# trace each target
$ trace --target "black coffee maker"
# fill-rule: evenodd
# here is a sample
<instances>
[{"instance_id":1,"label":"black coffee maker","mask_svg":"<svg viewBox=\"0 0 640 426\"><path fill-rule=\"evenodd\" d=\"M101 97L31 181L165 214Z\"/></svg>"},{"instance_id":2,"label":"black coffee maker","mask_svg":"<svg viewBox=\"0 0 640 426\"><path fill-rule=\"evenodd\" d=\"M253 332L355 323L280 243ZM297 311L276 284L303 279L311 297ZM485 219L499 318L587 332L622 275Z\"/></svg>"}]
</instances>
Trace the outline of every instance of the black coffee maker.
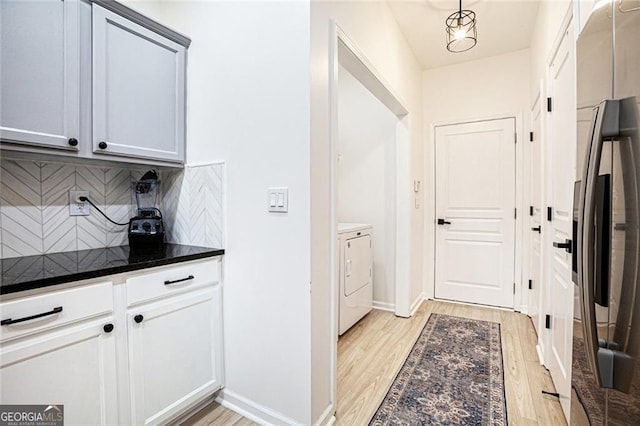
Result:
<instances>
[{"instance_id":1,"label":"black coffee maker","mask_svg":"<svg viewBox=\"0 0 640 426\"><path fill-rule=\"evenodd\" d=\"M159 182L156 170L150 170L144 174L140 180L135 185L135 191L137 207L137 212L136 216L130 219L128 230L129 246L133 249L155 249L162 248L164 241L164 227L162 218L162 214L156 205L160 182Z\"/></svg>"}]
</instances>

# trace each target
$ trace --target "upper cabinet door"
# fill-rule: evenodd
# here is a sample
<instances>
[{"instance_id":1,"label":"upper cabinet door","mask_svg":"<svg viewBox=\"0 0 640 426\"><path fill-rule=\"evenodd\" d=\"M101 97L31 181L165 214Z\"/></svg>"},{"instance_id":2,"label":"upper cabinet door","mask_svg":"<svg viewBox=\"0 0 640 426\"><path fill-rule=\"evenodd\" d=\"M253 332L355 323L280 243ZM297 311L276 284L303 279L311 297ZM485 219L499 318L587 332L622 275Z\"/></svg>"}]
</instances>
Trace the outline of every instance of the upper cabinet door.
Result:
<instances>
[{"instance_id":1,"label":"upper cabinet door","mask_svg":"<svg viewBox=\"0 0 640 426\"><path fill-rule=\"evenodd\" d=\"M46 0L42 1L2 0L0 4L0 138L4 142L77 151L79 134L79 81L80 75L79 30L79 2L75 0Z\"/></svg>"},{"instance_id":2,"label":"upper cabinet door","mask_svg":"<svg viewBox=\"0 0 640 426\"><path fill-rule=\"evenodd\" d=\"M96 153L162 160L180 163L184 161L185 131L185 90L186 48L121 16L94 4L93 14L93 148Z\"/></svg>"}]
</instances>

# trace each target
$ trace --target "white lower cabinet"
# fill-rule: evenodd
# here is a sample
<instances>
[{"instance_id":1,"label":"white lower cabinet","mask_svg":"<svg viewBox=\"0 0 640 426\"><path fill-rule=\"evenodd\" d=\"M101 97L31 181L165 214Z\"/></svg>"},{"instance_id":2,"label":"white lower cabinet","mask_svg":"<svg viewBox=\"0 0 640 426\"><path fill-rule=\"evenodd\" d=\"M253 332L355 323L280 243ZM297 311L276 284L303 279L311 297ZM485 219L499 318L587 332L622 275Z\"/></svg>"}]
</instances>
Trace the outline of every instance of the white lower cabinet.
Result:
<instances>
[{"instance_id":1,"label":"white lower cabinet","mask_svg":"<svg viewBox=\"0 0 640 426\"><path fill-rule=\"evenodd\" d=\"M117 385L116 380L116 351L112 312L113 308L112 300L105 300L103 296L111 296L111 282L78 289L56 292L46 296L32 297L0 304L0 314L3 321L0 348L0 404L31 404L64 405L64 421L70 425L109 425L118 423ZM36 316L28 321L23 319Z\"/></svg>"},{"instance_id":2,"label":"white lower cabinet","mask_svg":"<svg viewBox=\"0 0 640 426\"><path fill-rule=\"evenodd\" d=\"M103 331L103 327L111 318L67 328L64 332L55 333L39 338L30 339L22 344L3 348L0 355L1 363L1 396L2 404L29 404L64 405L64 423L71 425L112 425L118 423L118 411L116 395L115 352L115 342L113 336Z\"/></svg>"},{"instance_id":3,"label":"white lower cabinet","mask_svg":"<svg viewBox=\"0 0 640 426\"><path fill-rule=\"evenodd\" d=\"M219 259L207 259L138 272L106 282L0 302L0 316L4 323L0 330L0 404L33 404L64 405L65 423L70 425L163 424L173 421L223 386L222 349L221 287L219 280ZM140 286L131 294L145 294L144 298L127 299L125 287ZM186 281L176 278L185 274ZM34 317L24 321L11 321Z\"/></svg>"},{"instance_id":4,"label":"white lower cabinet","mask_svg":"<svg viewBox=\"0 0 640 426\"><path fill-rule=\"evenodd\" d=\"M151 290L146 294L154 301L127 308L127 328L133 424L158 424L172 420L176 414L193 405L222 387L222 339L221 330L220 287L217 281L217 264L210 263L195 265L191 268L182 268L182 275L176 276L175 270L167 270L165 275L156 273L130 280L128 286L137 285ZM195 290L188 291L190 285L195 285ZM156 299L161 294L163 299Z\"/></svg>"}]
</instances>

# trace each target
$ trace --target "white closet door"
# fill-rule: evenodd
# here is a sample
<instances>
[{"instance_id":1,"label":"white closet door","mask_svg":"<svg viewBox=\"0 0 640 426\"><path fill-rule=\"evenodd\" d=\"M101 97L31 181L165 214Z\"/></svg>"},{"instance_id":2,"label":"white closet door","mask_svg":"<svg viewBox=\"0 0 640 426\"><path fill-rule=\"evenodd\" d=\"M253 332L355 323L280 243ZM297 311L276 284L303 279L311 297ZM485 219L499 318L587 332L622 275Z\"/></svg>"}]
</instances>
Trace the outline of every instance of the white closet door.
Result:
<instances>
[{"instance_id":1,"label":"white closet door","mask_svg":"<svg viewBox=\"0 0 640 426\"><path fill-rule=\"evenodd\" d=\"M435 294L436 298L513 308L514 298L515 182L515 119L511 118L436 127L436 217L440 224L436 223L436 281Z\"/></svg>"},{"instance_id":2,"label":"white closet door","mask_svg":"<svg viewBox=\"0 0 640 426\"><path fill-rule=\"evenodd\" d=\"M574 285L572 281L572 255L562 248L554 248L552 243L564 243L572 238L573 218L573 192L575 176L576 148L576 125L575 74L574 45L573 36L570 24L549 67L550 96L552 100L552 110L548 115L548 125L549 137L546 144L546 164L545 171L547 192L546 201L551 210L550 220L549 213L545 211L544 254L544 264L545 280L548 284L545 292L543 312L550 317L550 328L548 338L548 348L545 352L545 359L556 388L560 395L560 402L568 419L570 408L572 342L573 326Z\"/></svg>"}]
</instances>

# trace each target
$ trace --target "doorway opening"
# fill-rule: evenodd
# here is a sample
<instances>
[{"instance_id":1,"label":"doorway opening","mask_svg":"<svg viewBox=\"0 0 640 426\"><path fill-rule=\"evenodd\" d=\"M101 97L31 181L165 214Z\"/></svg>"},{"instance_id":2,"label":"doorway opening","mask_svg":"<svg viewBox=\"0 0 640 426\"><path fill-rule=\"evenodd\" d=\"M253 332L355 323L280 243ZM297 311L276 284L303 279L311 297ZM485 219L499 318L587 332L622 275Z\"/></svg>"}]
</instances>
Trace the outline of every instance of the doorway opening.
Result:
<instances>
[{"instance_id":1,"label":"doorway opening","mask_svg":"<svg viewBox=\"0 0 640 426\"><path fill-rule=\"evenodd\" d=\"M332 296L331 311L334 324L332 335L333 392L332 401L336 402L337 386L337 346L340 317L341 279L351 273L365 281L362 267L358 270L353 260L344 258L345 250L365 247L362 240L348 248L338 232L345 229L345 222L357 224L350 231L370 233L372 263L371 280L372 307L391 311L402 317L410 317L410 217L412 197L409 120L408 111L357 47L334 22L332 29L330 60L331 181L332 265ZM352 282L346 286L354 291L362 287Z\"/></svg>"}]
</instances>

